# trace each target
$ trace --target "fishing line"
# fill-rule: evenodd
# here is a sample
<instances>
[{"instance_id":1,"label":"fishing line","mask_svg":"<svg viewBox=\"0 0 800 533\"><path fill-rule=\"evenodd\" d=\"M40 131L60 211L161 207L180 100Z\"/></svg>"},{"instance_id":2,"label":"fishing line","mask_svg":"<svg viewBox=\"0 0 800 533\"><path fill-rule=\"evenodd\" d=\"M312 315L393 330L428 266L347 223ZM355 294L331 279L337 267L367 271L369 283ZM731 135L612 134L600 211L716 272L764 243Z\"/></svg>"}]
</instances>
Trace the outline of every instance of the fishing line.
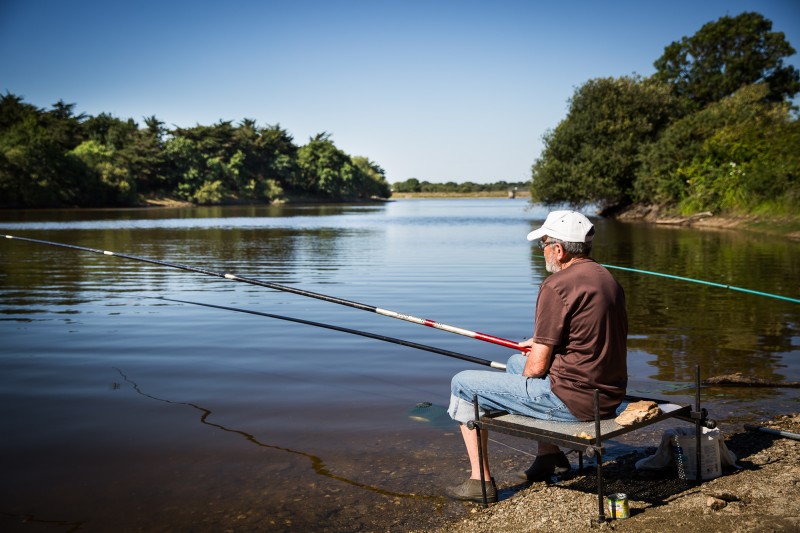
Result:
<instances>
[{"instance_id":1,"label":"fishing line","mask_svg":"<svg viewBox=\"0 0 800 533\"><path fill-rule=\"evenodd\" d=\"M633 268L602 264L605 268L622 270L637 273L662 277L711 286L762 296L779 299L795 303L800 303L800 299L783 296L734 286L720 283L701 280L685 277Z\"/></svg>"},{"instance_id":2,"label":"fishing line","mask_svg":"<svg viewBox=\"0 0 800 533\"><path fill-rule=\"evenodd\" d=\"M479 358L464 354L391 337L333 325L285 316L262 312L226 306L161 297L156 299L225 310L267 317L347 333L383 341L451 357L505 371L506 364Z\"/></svg>"},{"instance_id":3,"label":"fishing line","mask_svg":"<svg viewBox=\"0 0 800 533\"><path fill-rule=\"evenodd\" d=\"M206 275L250 284L330 302L425 326L461 335L525 352L530 351L530 347L520 345L514 341L441 323L435 321L377 307L322 294L227 273L217 272L202 268L152 259L143 257L67 244L22 237L0 234L2 237L40 244L106 255L199 273Z\"/></svg>"}]
</instances>

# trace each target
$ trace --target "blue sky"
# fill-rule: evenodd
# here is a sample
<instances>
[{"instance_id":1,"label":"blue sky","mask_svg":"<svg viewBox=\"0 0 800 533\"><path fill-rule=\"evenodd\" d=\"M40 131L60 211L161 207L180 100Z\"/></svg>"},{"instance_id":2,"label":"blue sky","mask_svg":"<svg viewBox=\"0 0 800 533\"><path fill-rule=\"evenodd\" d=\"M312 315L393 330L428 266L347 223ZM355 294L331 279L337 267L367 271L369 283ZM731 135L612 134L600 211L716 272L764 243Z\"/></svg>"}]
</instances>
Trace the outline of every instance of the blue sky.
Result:
<instances>
[{"instance_id":1,"label":"blue sky","mask_svg":"<svg viewBox=\"0 0 800 533\"><path fill-rule=\"evenodd\" d=\"M281 124L300 146L316 133L329 132L337 146L349 154L367 156L384 168L390 183L413 177L430 181L524 181L530 179L530 167L542 150L542 135L565 118L569 99L576 88L592 78L653 74L653 64L669 43L694 34L704 23L750 10L760 12L800 51L800 0L725 1L708 0L636 1L400 1L176 1L0 0L0 89L22 97L27 102L46 109L59 100L76 104L76 112L96 115L103 112L142 123L143 117L154 115L169 126L207 125L222 120L254 119L261 125ZM798 54L787 61L800 69Z\"/></svg>"}]
</instances>

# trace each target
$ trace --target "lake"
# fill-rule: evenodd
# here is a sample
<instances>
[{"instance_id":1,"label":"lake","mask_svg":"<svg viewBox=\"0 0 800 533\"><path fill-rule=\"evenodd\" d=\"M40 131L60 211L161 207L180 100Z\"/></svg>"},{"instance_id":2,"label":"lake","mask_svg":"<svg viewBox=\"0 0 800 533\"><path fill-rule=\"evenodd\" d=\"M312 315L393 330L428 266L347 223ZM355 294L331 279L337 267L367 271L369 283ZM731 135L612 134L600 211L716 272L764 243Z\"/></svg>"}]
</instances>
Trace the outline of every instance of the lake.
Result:
<instances>
[{"instance_id":1,"label":"lake","mask_svg":"<svg viewBox=\"0 0 800 533\"><path fill-rule=\"evenodd\" d=\"M179 530L364 531L416 529L441 518L468 516L471 505L443 499L442 488L465 477L468 466L457 427L443 414L452 374L476 364L399 345L282 320L163 300L167 298L245 309L355 329L502 362L512 353L503 347L312 298L152 264L4 238L0 245L0 527L5 531L172 531ZM1 233L129 254L262 280L408 314L517 341L532 335L535 295L546 274L542 254L524 237L544 220L548 209L517 199L400 200L381 204L164 209L0 211ZM593 257L601 263L746 288L761 295L614 268L610 269L626 290L629 319L629 392L691 401L694 366L700 365L702 377L738 372L772 380L800 381L800 305L773 296L800 298L800 243L762 234L626 223L592 217L597 229ZM703 405L725 431L798 409L798 388L703 388ZM532 461L530 442L493 434L494 474L501 488L518 484L513 474ZM663 424L610 445L609 457L658 443Z\"/></svg>"}]
</instances>

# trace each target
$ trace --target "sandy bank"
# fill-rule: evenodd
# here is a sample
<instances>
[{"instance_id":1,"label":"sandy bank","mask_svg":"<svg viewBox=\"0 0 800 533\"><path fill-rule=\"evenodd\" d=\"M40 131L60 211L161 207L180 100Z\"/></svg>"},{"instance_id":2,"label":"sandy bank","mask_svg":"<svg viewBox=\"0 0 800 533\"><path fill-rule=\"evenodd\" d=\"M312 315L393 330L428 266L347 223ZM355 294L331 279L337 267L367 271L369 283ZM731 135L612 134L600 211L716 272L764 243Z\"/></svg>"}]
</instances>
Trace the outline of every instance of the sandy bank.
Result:
<instances>
[{"instance_id":1,"label":"sandy bank","mask_svg":"<svg viewBox=\"0 0 800 533\"><path fill-rule=\"evenodd\" d=\"M606 475L606 493L625 492L629 493L631 518L597 524L598 508L593 474L578 476L554 484L535 483L513 495L501 494L501 501L484 510L479 504L472 505L468 518L441 525L436 531L440 533L485 533L614 531L627 532L648 532L679 531L686 533L777 531L800 531L800 441L776 436L758 431L744 431L726 436L726 444L737 456L740 470L726 470L723 476L696 486L678 480L674 470L661 473L639 472L633 467L636 460L653 452L652 448L608 463L604 471ZM781 416L763 425L796 433L800 432L800 414Z\"/></svg>"}]
</instances>

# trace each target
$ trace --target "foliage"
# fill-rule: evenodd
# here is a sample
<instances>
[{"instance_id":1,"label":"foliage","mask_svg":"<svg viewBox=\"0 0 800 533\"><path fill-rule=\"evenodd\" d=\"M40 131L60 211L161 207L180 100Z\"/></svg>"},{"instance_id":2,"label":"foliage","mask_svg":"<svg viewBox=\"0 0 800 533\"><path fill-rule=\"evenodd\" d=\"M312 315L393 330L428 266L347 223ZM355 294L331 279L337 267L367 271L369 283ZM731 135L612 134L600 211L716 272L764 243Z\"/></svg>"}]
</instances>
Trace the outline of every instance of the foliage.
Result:
<instances>
[{"instance_id":1,"label":"foliage","mask_svg":"<svg viewBox=\"0 0 800 533\"><path fill-rule=\"evenodd\" d=\"M793 66L784 66L782 59L796 53L781 33L772 32L772 23L757 13L745 13L735 17L723 17L702 27L696 34L666 47L664 55L655 62L657 73L649 79L630 78L590 80L574 92L567 117L544 137L545 148L532 169L531 198L547 203L596 204L603 208L620 207L632 202L676 206L685 213L710 210L743 213L762 212L767 209L796 214L800 191L798 176L800 172L800 124L788 100L800 91L800 74Z\"/></svg>"},{"instance_id":2,"label":"foliage","mask_svg":"<svg viewBox=\"0 0 800 533\"><path fill-rule=\"evenodd\" d=\"M303 190L318 194L324 197L335 198L336 196L347 197L353 195L353 167L349 156L337 148L327 133L320 133L298 150L298 165L300 169L301 179L300 185Z\"/></svg>"},{"instance_id":3,"label":"foliage","mask_svg":"<svg viewBox=\"0 0 800 533\"><path fill-rule=\"evenodd\" d=\"M72 106L60 102L54 105L52 111L45 111L24 103L20 98L7 93L0 100L0 197L3 205L11 206L26 205L49 207L65 205L91 205L95 202L87 188L94 188L98 185L85 177L86 168L82 161L71 153L81 142L81 122L84 117L73 115Z\"/></svg>"},{"instance_id":4,"label":"foliage","mask_svg":"<svg viewBox=\"0 0 800 533\"><path fill-rule=\"evenodd\" d=\"M671 124L659 141L643 150L641 172L637 185L636 200L641 201L655 200L660 203L677 203L687 212L702 210L721 211L750 211L765 201L782 199L788 203L800 201L800 151L800 123L792 117L788 103L769 103L765 98L769 90L765 84L756 84L739 90L732 96Z\"/></svg>"},{"instance_id":5,"label":"foliage","mask_svg":"<svg viewBox=\"0 0 800 533\"><path fill-rule=\"evenodd\" d=\"M135 199L135 185L127 168L118 164L119 160L114 157L114 149L108 145L104 145L94 140L89 140L84 142L69 153L84 163L87 173L93 174L95 179L101 183L106 192L104 205L130 205Z\"/></svg>"},{"instance_id":6,"label":"foliage","mask_svg":"<svg viewBox=\"0 0 800 533\"><path fill-rule=\"evenodd\" d=\"M421 192L420 181L416 178L408 178L407 180L393 184L393 189L395 192L406 193Z\"/></svg>"},{"instance_id":7,"label":"foliage","mask_svg":"<svg viewBox=\"0 0 800 533\"><path fill-rule=\"evenodd\" d=\"M656 79L671 84L677 94L690 100L699 108L731 95L742 87L758 82L764 82L770 87L765 97L770 102L780 102L793 97L800 91L800 72L791 65L784 65L783 59L793 55L795 51L786 40L783 32L772 32L772 22L757 13L749 12L734 17L724 16L716 21L707 23L694 35L672 43L666 47L663 55L655 61Z\"/></svg>"},{"instance_id":8,"label":"foliage","mask_svg":"<svg viewBox=\"0 0 800 533\"><path fill-rule=\"evenodd\" d=\"M385 171L376 163L365 157L357 156L352 158L353 164L363 176L360 188L358 192L358 197L362 199L367 199L375 197L380 198L387 198L391 196L391 190L385 178Z\"/></svg>"},{"instance_id":9,"label":"foliage","mask_svg":"<svg viewBox=\"0 0 800 533\"><path fill-rule=\"evenodd\" d=\"M575 205L597 203L604 207L630 204L638 166L637 155L643 146L654 141L670 120L680 113L679 101L672 95L669 86L652 80L644 80L634 77L592 79L577 89L571 101L567 117L556 128L544 135L544 151L532 168L531 196L533 200L548 203L569 203Z\"/></svg>"},{"instance_id":10,"label":"foliage","mask_svg":"<svg viewBox=\"0 0 800 533\"><path fill-rule=\"evenodd\" d=\"M528 188L530 182L524 182L510 183L505 181L501 181L485 184L480 184L468 181L464 182L460 184L452 181L444 183L431 183L427 181L420 182L417 178L410 178L404 181L392 184L392 191L400 193L474 193L503 191L504 192L516 189L523 189Z\"/></svg>"},{"instance_id":11,"label":"foliage","mask_svg":"<svg viewBox=\"0 0 800 533\"><path fill-rule=\"evenodd\" d=\"M253 119L245 119L237 126L228 121L169 130L154 116L145 118L143 128L131 119L123 120L104 113L97 116L74 115L74 104L57 103L48 111L24 103L21 98L9 93L0 98L0 203L6 207L55 207L59 206L136 205L141 196L161 195L180 198L199 204L215 204L229 202L268 202L281 199L286 192L335 199L388 198L391 193L382 167L365 157L351 157L336 147L328 134L320 134L303 147L297 147L288 133L279 126L259 127Z\"/></svg>"}]
</instances>

